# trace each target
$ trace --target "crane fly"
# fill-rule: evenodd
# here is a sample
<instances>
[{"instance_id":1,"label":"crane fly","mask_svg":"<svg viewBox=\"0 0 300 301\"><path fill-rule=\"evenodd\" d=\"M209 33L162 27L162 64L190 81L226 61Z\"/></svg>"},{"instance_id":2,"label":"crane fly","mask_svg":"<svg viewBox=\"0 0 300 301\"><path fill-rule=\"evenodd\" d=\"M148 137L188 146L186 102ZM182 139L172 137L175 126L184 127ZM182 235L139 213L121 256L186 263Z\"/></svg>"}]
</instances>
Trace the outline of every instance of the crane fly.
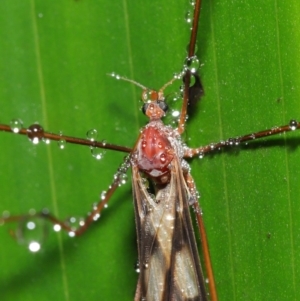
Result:
<instances>
[{"instance_id":1,"label":"crane fly","mask_svg":"<svg viewBox=\"0 0 300 301\"><path fill-rule=\"evenodd\" d=\"M232 143L230 142L234 143L238 141L232 140L230 141L232 142L228 141L229 144L229 142ZM222 144L218 145L221 147L222 147ZM275 132L277 130L274 130L274 134ZM290 127L285 128L287 129ZM217 147L216 144L215 147ZM292 124L291 126L293 126ZM249 138L249 137L248 136L248 138ZM200 153L200 150L199 151Z\"/></svg>"}]
</instances>

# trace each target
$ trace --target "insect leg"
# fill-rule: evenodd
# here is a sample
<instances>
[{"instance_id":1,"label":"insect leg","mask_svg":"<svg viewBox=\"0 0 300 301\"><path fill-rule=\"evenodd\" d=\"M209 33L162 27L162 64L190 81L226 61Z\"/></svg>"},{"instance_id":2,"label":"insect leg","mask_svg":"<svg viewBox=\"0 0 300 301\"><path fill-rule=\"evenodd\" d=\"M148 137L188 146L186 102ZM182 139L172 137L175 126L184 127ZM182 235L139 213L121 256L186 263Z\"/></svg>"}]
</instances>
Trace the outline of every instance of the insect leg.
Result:
<instances>
[{"instance_id":1,"label":"insect leg","mask_svg":"<svg viewBox=\"0 0 300 301\"><path fill-rule=\"evenodd\" d=\"M78 138L70 136L55 134L44 131L43 127L37 124L32 125L27 128L19 128L9 125L4 124L0 124L0 131L4 131L10 133L28 136L29 139L35 144L39 143L42 139L46 139L56 141L64 141L71 144L83 145L98 148L108 149L118 151L129 153L131 150L131 148L116 145L87 139Z\"/></svg>"},{"instance_id":2,"label":"insect leg","mask_svg":"<svg viewBox=\"0 0 300 301\"><path fill-rule=\"evenodd\" d=\"M210 295L210 300L212 301L216 301L218 300L217 295L214 277L211 260L210 256L209 249L206 232L202 216L202 211L197 200L197 192L194 181L190 173L188 173L184 175L186 180L187 186L188 186L193 198L195 198L195 200L192 205L196 216L199 231L201 240L201 243L204 260L205 268L208 280L208 283Z\"/></svg>"},{"instance_id":3,"label":"insect leg","mask_svg":"<svg viewBox=\"0 0 300 301\"><path fill-rule=\"evenodd\" d=\"M193 21L190 39L190 42L188 46L188 54L187 61L193 59L195 55L196 41L198 30L198 25L200 13L201 5L201 0L197 0L195 4L194 11ZM180 119L178 125L178 129L179 135L183 133L185 129L185 125L187 112L187 108L189 100L189 90L191 79L191 71L187 70L184 77L184 95L183 102L180 115Z\"/></svg>"},{"instance_id":4,"label":"insect leg","mask_svg":"<svg viewBox=\"0 0 300 301\"><path fill-rule=\"evenodd\" d=\"M68 232L71 237L77 236L83 234L89 227L94 221L98 220L102 211L106 206L116 189L124 183L126 177L126 173L130 166L130 155L125 158L125 159L114 176L114 180L106 192L101 194L101 199L98 203L94 205L92 211L88 213L85 219L81 222L77 228L70 226L68 222L61 220L50 214L48 210L43 210L37 213L13 216L8 216L0 217L0 225L12 222L21 222L28 219L35 218L35 217L44 219L52 223L52 224L60 226L60 228Z\"/></svg>"},{"instance_id":5,"label":"insect leg","mask_svg":"<svg viewBox=\"0 0 300 301\"><path fill-rule=\"evenodd\" d=\"M202 147L194 148L187 148L185 151L184 158L201 157L206 153L209 153L215 150L219 150L223 148L231 147L245 142L252 141L266 137L276 135L283 133L300 129L300 123L295 120L290 120L289 124L253 133L241 136L229 138L223 141L216 143L212 143L208 145Z\"/></svg>"}]
</instances>

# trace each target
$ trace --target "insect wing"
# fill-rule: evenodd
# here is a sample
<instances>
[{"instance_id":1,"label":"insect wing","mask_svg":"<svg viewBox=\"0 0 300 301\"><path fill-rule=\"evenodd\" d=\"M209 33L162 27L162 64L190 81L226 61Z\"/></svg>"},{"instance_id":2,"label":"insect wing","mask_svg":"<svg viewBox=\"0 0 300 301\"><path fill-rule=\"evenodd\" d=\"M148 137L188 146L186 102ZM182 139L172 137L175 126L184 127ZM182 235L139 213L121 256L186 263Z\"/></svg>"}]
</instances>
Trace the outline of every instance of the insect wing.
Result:
<instances>
[{"instance_id":1,"label":"insect wing","mask_svg":"<svg viewBox=\"0 0 300 301\"><path fill-rule=\"evenodd\" d=\"M172 160L172 167L170 183L161 188L157 188L155 197L148 193L145 182L137 168L133 168L133 190L136 218L136 223L138 239L139 265L140 272L139 277L135 300L206 300L205 285L203 279L195 237L190 217L188 201L189 192L177 159Z\"/></svg>"}]
</instances>

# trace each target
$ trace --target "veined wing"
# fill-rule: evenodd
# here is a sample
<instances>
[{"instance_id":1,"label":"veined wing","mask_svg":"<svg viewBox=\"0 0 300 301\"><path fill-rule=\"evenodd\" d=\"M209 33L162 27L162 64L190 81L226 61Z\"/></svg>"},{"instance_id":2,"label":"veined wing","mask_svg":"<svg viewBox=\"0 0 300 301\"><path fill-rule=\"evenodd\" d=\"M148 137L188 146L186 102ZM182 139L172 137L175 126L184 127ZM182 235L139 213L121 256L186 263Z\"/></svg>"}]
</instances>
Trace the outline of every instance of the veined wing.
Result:
<instances>
[{"instance_id":1,"label":"veined wing","mask_svg":"<svg viewBox=\"0 0 300 301\"><path fill-rule=\"evenodd\" d=\"M163 186L156 186L156 193L155 197L150 195L145 187L144 180L137 168L133 167L133 191L135 207L140 273L135 298L136 301L146 300L147 301L177 301L185 300L189 301L196 300L198 301L207 300L195 237L191 221L188 202L190 194L181 169L178 160L174 159L171 164L171 173L170 182Z\"/></svg>"}]
</instances>

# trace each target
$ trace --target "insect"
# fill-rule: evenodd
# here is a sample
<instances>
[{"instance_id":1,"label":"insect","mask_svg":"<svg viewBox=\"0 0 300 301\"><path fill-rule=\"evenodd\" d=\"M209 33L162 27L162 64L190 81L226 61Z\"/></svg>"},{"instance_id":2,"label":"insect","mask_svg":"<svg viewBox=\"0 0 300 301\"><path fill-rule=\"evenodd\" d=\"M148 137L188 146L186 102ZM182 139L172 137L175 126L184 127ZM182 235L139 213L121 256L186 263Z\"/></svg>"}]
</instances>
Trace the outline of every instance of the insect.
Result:
<instances>
[{"instance_id":1,"label":"insect","mask_svg":"<svg viewBox=\"0 0 300 301\"><path fill-rule=\"evenodd\" d=\"M209 189L209 188L214 190L211 185L213 185L210 183L213 183L218 175L220 174L220 166L223 166L217 161L221 159L219 159L217 155L216 155L214 159L215 161L216 159L215 164L218 165L218 168L216 172L212 172L212 170L210 170L210 173L205 170L208 163L205 163L208 161L203 161L204 163L195 163L195 165L199 168L195 168L194 166L194 170L200 168L198 164L201 164L201 172L205 174L206 176L211 173L213 174L212 179L205 179L207 180L201 179L204 181L200 182L204 184L200 187L203 196L203 200L205 194L211 196L211 192L208 192L207 189ZM228 188L226 189L231 192L232 192L232 195L239 195L237 202L238 202L241 209L241 211L245 211L245 204L247 204L247 207L252 205L251 201L252 202L254 201L255 197L251 197L251 199L248 203L245 198L247 194L252 195L249 193L251 193L256 189L258 189L257 185L256 187L255 185L253 189L250 188L249 192L247 192L243 194L242 195L240 191L236 192L234 191L234 187ZM262 160L257 158L259 156L259 151L262 151L264 157L269 157L270 155L265 153L270 150L269 149L269 147L267 150L263 149L256 149L255 152L253 150L253 155L252 155L250 160L249 158L246 160L251 161L250 169L252 173L254 173L254 177L257 177L257 175L255 175L255 169L257 169L252 167L254 170L251 170L251 165L252 166L256 166L257 164L254 163L254 160L258 160L258 161L260 168L263 168L264 167L261 167L262 162L265 164L266 164L264 160L263 162ZM208 120L204 118L207 117L204 115L208 114L208 110L209 111L207 107L201 108L201 109L205 110L203 119L201 119L201 122L208 123L205 125L209 125L210 130L213 129L218 129L218 126L214 125L213 121L217 120L216 119L216 114L214 113L211 114L211 121L206 121ZM239 284L238 280L239 278L237 275L235 278L231 277L232 278L229 277L231 284L234 280L234 284L230 290L230 293L228 294L234 295L234 293L238 295L243 293L244 292L240 289L238 288L240 287ZM265 125L266 119L264 115L261 122L262 125L260 126L256 124L257 125L251 125L251 127L249 127L249 130L242 130L241 129L242 133L252 131L254 128L255 126L255 129L262 129L260 128L267 126ZM241 157L243 157L245 153L246 155L247 153L247 148L246 150L240 151L238 153L239 156L237 156L238 158L232 158L232 156L230 156L230 151L228 156L230 160L229 159L228 165L226 162L226 166L232 166L232 161L235 161L232 159L236 159L241 160L240 156ZM229 110L237 110L237 107L236 109L238 103L242 104L243 106L248 102L241 98L240 94L239 97L238 102L237 102L233 104L233 103L230 104L231 106ZM41 205L39 206L36 202L36 198L31 195L30 199L31 198L34 198L34 204L31 206L35 206L33 207L37 208L45 205L44 197L40 198L41 199ZM259 204L255 203L252 212L254 212L254 215L257 215L259 211L259 207L257 207L262 205L262 200L260 200ZM227 256L222 253L220 261L223 261L224 264L224 255L227 260L225 261L231 261L229 260L233 257L229 255L227 255ZM60 212L59 216L63 216L67 214L72 210L73 213L75 211L70 208L69 203L67 207L66 205L67 210L65 214ZM245 248L247 251L247 253L243 254L246 256L242 256L241 261L245 262L245 257L247 258L249 251L249 246L246 245ZM247 231L249 227L247 227L247 221L245 226L246 229L243 229L243 235L248 237L251 234L248 232ZM225 204L222 205L221 200L219 206L217 205L215 206L219 209L213 212L217 212L217 216L219 217L220 213L221 215L219 208ZM227 182L232 182L233 182L236 187L238 182L238 180L234 181L233 176L235 175L230 175L230 181ZM200 134L199 129L205 128L203 127L202 127L194 125L195 129L196 127L197 135L197 139ZM268 205L270 206L274 204L269 204L269 203L273 203L276 204L276 201L274 201L274 197L272 194L272 200L270 200L268 199ZM105 232L105 220L103 217L102 224L102 226L104 222L104 226L101 227L101 231L99 230L97 233L98 236L99 234L103 229L103 227ZM220 238L224 237L224 230L226 234L227 232L228 234L228 228L220 231L221 234L218 234L222 237ZM268 220L272 217L269 216L275 211L276 211L273 206L270 210L271 213L268 212L270 215L266 215L268 216L267 220ZM218 15L218 8L217 4L214 8L213 13L213 15ZM209 85L208 88L205 82L207 97L209 97L209 91L211 91L211 89ZM88 266L87 270L87 274L89 272L90 274L91 270L91 265L93 264L86 263L87 267ZM229 245L230 246L226 248L227 251L231 249L233 248L231 247L236 245L235 244L230 242ZM241 119L238 119L236 127L239 127L242 119L244 122L244 118L239 118ZM226 135L224 133L224 137L228 137L234 135L232 132L232 128L231 131L231 132ZM229 121L226 121L226 124L232 124L232 115L230 114L229 118L231 119L229 123ZM114 247L119 250L117 252L119 253L122 248L124 247L123 244L120 247L116 246ZM254 105L254 101L252 98L251 106L251 110L257 106ZM271 126L275 124L278 124L278 119L273 122L270 123L270 127ZM207 141L208 142L214 141L218 141L218 138L215 138L215 137ZM238 117L238 116L242 114L242 113L237 113L235 112L237 111L233 112L233 115ZM245 166L244 164L240 163L240 161L237 162L239 163L236 163L239 169L240 169L240 165ZM248 291L253 289L254 286L250 288L249 287L249 282L247 282L247 287ZM228 204L227 211L225 209L224 212L227 212L227 216L229 211L230 213L230 207ZM233 10L233 7L229 7L227 6L225 11L233 11L229 9L232 8ZM214 198L215 202L218 202L221 198L216 197ZM24 205L23 211L28 209L28 205ZM15 148L16 150L19 150L19 142L17 142L17 146ZM81 214L82 212L82 207L80 207L80 209L77 214ZM207 138L205 138L205 134L201 133L201 137L203 137L203 140ZM101 239L99 236L99 241L104 241L108 237ZM207 61L203 68L208 68L208 64ZM12 207L9 203L9 205L5 206L5 208L12 208ZM73 281L71 278L73 277L65 277L69 280L67 281ZM122 230L122 232L125 227L125 226L123 223L121 228ZM256 275L260 273L257 273L254 275L252 275L251 279L255 278L255 276ZM266 234L269 230L270 231L272 235L272 230L270 230L269 227L266 231ZM247 173L247 179L250 175L250 171L248 172ZM243 206L240 205L241 199L243 200ZM274 168L274 166L272 166L268 168L265 168L269 171L271 167ZM111 238L114 235L115 238L116 233L112 233L114 234L111 234ZM98 258L100 253L96 255L95 256L94 258ZM278 160L278 154L276 154L275 159ZM273 178L269 176L268 177L268 182L270 182L270 178ZM224 193L224 189L221 189L222 193L221 191L222 195ZM244 218L241 218L243 223L245 223L245 222ZM244 275L244 270L243 268L241 274ZM286 96L283 98L287 98L290 99L291 97ZM235 266L236 268L236 263L234 263L232 270ZM127 269L129 272L130 267L128 265ZM20 209L16 210L13 211L21 212L20 211ZM16 259L14 260L18 262L18 265L20 261ZM86 253L83 253L83 256L86 257ZM216 105L212 104L212 106L216 108ZM93 239L92 245L95 245L94 241ZM213 249L214 249L211 245L212 252L214 252ZM117 265L120 265L120 261L119 262L118 260ZM51 269L47 271L51 274ZM71 294L75 294L74 291L72 292L69 293ZM204 24L205 22L205 13L204 15ZM241 91L240 93L238 87L237 89L238 91L241 95ZM188 134L189 133L190 134L192 130L189 130ZM43 187L42 191L47 189ZM261 196L261 190L260 189L259 194ZM131 206L127 206L130 207L128 211L131 210ZM128 229L133 231L133 229L130 229L130 225ZM209 234L211 234L209 228L208 230ZM78 240L76 243L80 244L80 239L78 243ZM95 271L95 274L99 273L98 269L96 273ZM263 97L260 97L260 102L262 102L261 98ZM291 113L295 114L295 110ZM240 134L239 130L236 134ZM207 160L210 162L214 161L212 160ZM110 181L110 177L108 177L108 181ZM101 182L105 181L102 179L101 177ZM216 189L220 189L220 187L216 187ZM66 191L66 195L68 195L67 193L67 189L65 189ZM32 264L34 267L34 263L32 260ZM227 79L225 79L228 80L229 83L230 82L228 77ZM272 160L271 166L272 165L274 165ZM99 190L97 186L96 192L97 191ZM258 193L255 193L256 198ZM232 273L228 272L229 276ZM209 15L211 18L211 14L210 16L207 12L207 16ZM278 173L278 171L276 168L276 173ZM217 221L216 222L220 220L217 218L216 217ZM111 224L111 220L110 219L109 224ZM236 93L236 89L233 89L235 92ZM227 170L225 173L222 174L227 174ZM295 190L292 191L297 191L297 187ZM241 253L236 253L238 254L242 254L242 250ZM209 103L209 101L206 101L206 103ZM209 104L205 106L209 106L211 104ZM268 109L270 109L270 106L268 106ZM289 153L289 156L293 155ZM246 169L247 171L247 167L243 167ZM275 183L278 183L278 181L275 181ZM15 197L15 200L19 198ZM111 252L111 249L109 249L109 252ZM229 253L230 255L230 252L226 252L227 254ZM130 287L134 287L134 283L133 285ZM280 122L280 124L283 123L285 122ZM220 160L226 160L222 157L223 159ZM205 212L209 210L207 209L206 209ZM205 12L205 7L203 9ZM267 257L269 258L269 253ZM239 170L238 170L236 173L238 173ZM74 187L74 184L71 186ZM90 193L87 195L90 196ZM86 245L86 242L83 244ZM224 269L224 266L221 268ZM68 155L69 157L69 153L68 151ZM60 154L60 156L64 156L62 155ZM14 158L15 160L15 156L16 156L15 154ZM19 166L21 165L17 165L15 166ZM245 186L249 186L249 184ZM114 238L114 242L115 244L115 240ZM218 258L216 255L215 258L217 257L218 260ZM217 271L220 269L216 269ZM228 83L227 82L227 86L228 86ZM251 92L253 93L252 89ZM13 146L12 149L14 149L14 148ZM248 223L252 224L251 222ZM223 0L222 4L224 2ZM174 69L173 67L172 71ZM227 72L226 75L228 75ZM213 97L213 96L214 95L210 96ZM269 97L272 98L272 96ZM275 98L274 98L275 100L277 99ZM243 112L244 115L244 111L242 111ZM205 143L204 141L203 145ZM251 149L251 147L248 148ZM257 157L256 158L252 158L255 157ZM224 161L223 164L225 164ZM229 183L227 183L228 186ZM46 195L48 194L46 193L45 193ZM262 197L261 197L262 199L264 198ZM208 219L210 219L209 216ZM133 238L132 238L133 240L135 239ZM273 243L276 244L276 242ZM84 276L81 277L84 278ZM220 3L222 2L217 2ZM207 10L207 5L206 8ZM224 27L224 22L223 25ZM226 85L224 85L225 86L226 88ZM204 102L203 105L204 107ZM226 126L222 127L223 128ZM126 144L128 143L123 143ZM206 187L201 187L204 186ZM237 210L239 209L234 209ZM246 209L249 210L251 209ZM107 222L108 224L108 219ZM132 222L131 220L130 223ZM223 240L218 240L221 241ZM278 240L281 241L283 240ZM116 273L111 273L114 274ZM118 284L119 286L119 281Z\"/></svg>"}]
</instances>

